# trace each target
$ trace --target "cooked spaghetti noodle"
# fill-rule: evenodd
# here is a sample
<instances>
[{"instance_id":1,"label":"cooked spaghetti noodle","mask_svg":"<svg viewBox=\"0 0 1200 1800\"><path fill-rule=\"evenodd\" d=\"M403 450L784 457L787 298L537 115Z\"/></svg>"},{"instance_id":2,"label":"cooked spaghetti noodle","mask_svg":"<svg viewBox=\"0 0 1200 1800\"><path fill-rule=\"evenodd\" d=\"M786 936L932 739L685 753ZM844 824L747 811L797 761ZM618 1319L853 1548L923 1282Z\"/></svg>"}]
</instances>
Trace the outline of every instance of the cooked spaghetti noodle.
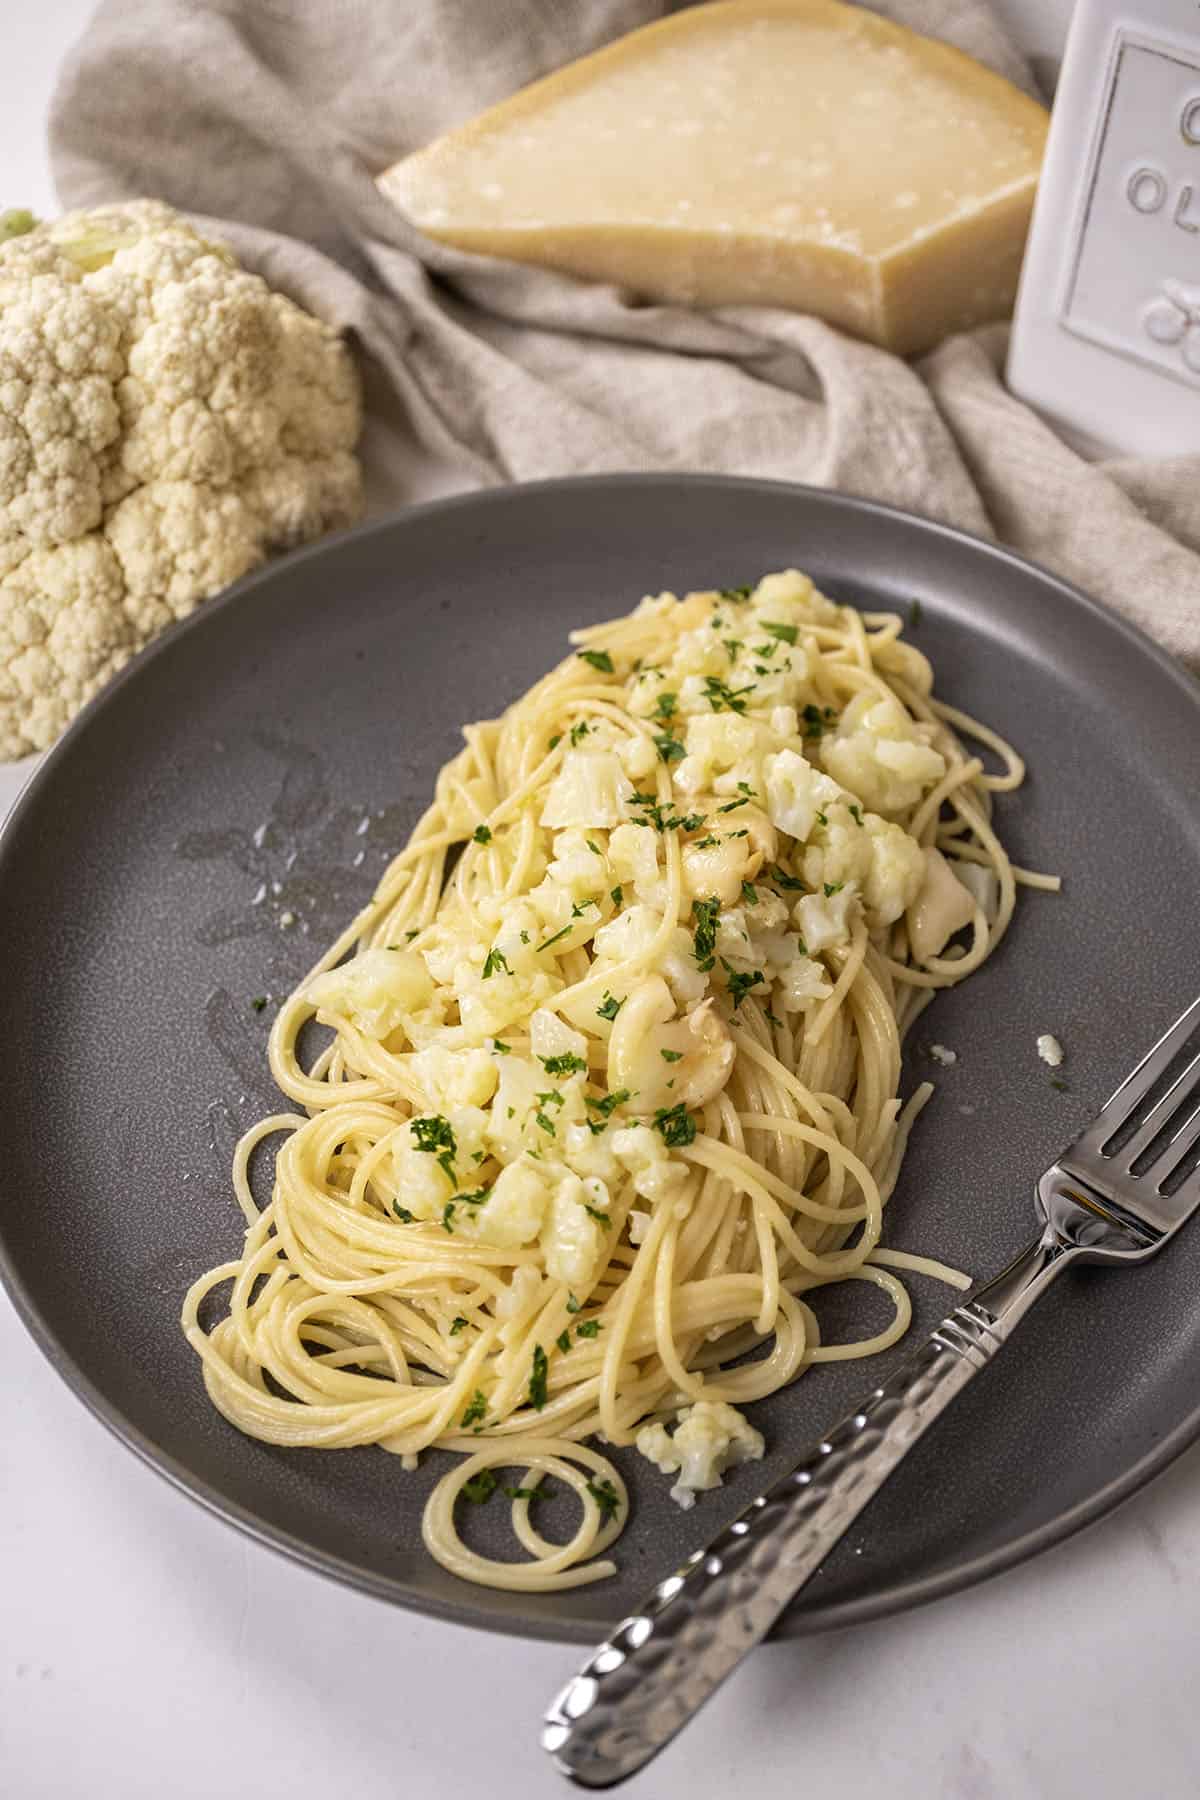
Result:
<instances>
[{"instance_id":1,"label":"cooked spaghetti noodle","mask_svg":"<svg viewBox=\"0 0 1200 1800\"><path fill-rule=\"evenodd\" d=\"M934 700L931 668L893 615L834 605L792 570L750 588L650 598L627 617L576 634L577 650L497 719L465 728L466 747L439 774L433 803L359 915L277 1014L269 1045L273 1077L298 1110L263 1120L238 1146L233 1183L248 1224L241 1253L193 1285L182 1316L215 1406L242 1431L271 1443L334 1448L378 1444L410 1466L431 1446L464 1453L426 1505L424 1542L439 1562L468 1579L517 1588L565 1588L613 1572L605 1553L625 1522L626 1491L616 1466L585 1440L632 1445L682 1473L681 1500L762 1442L733 1409L779 1389L816 1361L876 1354L901 1338L911 1316L903 1271L966 1283L934 1260L880 1247L883 1216L926 1085L899 1103L902 1037L935 992L976 970L1009 926L1018 881L1057 885L1013 868L991 824L992 795L1023 780L1020 758L991 731ZM868 1282L891 1301L891 1323L854 1343L823 1346L812 1298L827 1283ZM501 1468L524 1472L507 1491L524 1562L478 1556L458 1536L459 1500L488 1498ZM555 1546L533 1524L539 1483L550 1478L574 1488L583 1511L573 1540ZM260 1212L249 1187L251 1151L279 1136L272 1199ZM333 1034L307 1070L297 1046L313 1016ZM208 1330L199 1321L207 1296L227 1284L228 1311ZM990 773L964 737L999 759Z\"/></svg>"}]
</instances>

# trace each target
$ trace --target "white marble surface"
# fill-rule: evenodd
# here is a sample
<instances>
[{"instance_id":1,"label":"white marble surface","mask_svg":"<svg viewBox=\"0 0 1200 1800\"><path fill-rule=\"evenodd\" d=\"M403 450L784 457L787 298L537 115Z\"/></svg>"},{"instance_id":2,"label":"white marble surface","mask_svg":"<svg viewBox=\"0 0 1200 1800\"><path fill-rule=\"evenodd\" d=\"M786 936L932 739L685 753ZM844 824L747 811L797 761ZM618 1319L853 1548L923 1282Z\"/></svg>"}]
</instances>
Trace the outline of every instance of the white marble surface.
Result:
<instances>
[{"instance_id":1,"label":"white marble surface","mask_svg":"<svg viewBox=\"0 0 1200 1800\"><path fill-rule=\"evenodd\" d=\"M539 1707L572 1666L571 1651L467 1633L410 1616L340 1590L259 1549L181 1498L113 1441L57 1380L0 1296L0 1791L14 1800L203 1800L338 1791L362 1800L467 1793L503 1797L566 1793L535 1748ZM1192 1799L1200 1790L1194 1647L1200 1622L1200 1454L1191 1454L1115 1517L1021 1571L905 1618L758 1653L686 1736L633 1791L662 1800L729 1793L735 1781L759 1800L784 1800L805 1789L852 1797L886 1791L890 1800ZM4 4L5 102L0 115L0 204L51 205L40 130L55 63L89 11L84 0ZM1006 0L1012 13L1035 24L1052 53L1048 16L1066 13L1065 0ZM0 769L0 816L12 801L22 772Z\"/></svg>"}]
</instances>

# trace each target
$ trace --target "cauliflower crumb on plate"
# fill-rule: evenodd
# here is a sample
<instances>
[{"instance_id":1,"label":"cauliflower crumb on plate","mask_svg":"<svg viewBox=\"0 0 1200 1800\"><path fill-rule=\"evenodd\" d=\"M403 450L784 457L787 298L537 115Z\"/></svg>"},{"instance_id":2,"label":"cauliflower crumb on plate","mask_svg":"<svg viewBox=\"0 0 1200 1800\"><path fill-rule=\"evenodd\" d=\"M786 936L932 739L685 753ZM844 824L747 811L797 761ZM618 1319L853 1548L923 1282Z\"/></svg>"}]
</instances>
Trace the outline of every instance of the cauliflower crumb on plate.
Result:
<instances>
[{"instance_id":1,"label":"cauliflower crumb on plate","mask_svg":"<svg viewBox=\"0 0 1200 1800\"><path fill-rule=\"evenodd\" d=\"M636 1449L665 1474L678 1473L679 1479L669 1492L672 1499L685 1511L694 1505L696 1492L713 1489L721 1484L721 1477L726 1469L749 1460L760 1460L764 1453L764 1438L737 1409L726 1403L702 1401L680 1411L673 1436L662 1423L644 1426L636 1435Z\"/></svg>"}]
</instances>

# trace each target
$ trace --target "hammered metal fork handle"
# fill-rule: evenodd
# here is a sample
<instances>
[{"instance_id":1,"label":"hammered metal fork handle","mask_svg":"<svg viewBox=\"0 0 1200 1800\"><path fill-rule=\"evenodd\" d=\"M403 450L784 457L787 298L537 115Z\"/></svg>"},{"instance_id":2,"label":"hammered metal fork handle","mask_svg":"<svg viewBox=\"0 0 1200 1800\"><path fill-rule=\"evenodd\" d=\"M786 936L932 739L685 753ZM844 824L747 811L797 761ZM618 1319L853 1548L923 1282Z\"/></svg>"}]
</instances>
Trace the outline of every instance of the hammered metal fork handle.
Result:
<instances>
[{"instance_id":1,"label":"hammered metal fork handle","mask_svg":"<svg viewBox=\"0 0 1200 1800\"><path fill-rule=\"evenodd\" d=\"M912 1358L711 1543L654 1590L638 1613L625 1620L575 1676L547 1713L542 1742L561 1772L586 1788L610 1787L637 1771L668 1743L764 1635L913 1445L996 1351L1071 1253L1045 1237L942 1323Z\"/></svg>"}]
</instances>

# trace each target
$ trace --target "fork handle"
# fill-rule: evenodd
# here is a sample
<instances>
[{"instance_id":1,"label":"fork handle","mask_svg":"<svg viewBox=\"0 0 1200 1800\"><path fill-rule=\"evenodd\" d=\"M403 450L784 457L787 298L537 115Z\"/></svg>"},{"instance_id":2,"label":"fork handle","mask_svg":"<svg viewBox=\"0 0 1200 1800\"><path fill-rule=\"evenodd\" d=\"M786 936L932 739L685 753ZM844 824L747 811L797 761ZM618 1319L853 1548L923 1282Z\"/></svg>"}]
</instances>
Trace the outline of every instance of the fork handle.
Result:
<instances>
[{"instance_id":1,"label":"fork handle","mask_svg":"<svg viewBox=\"0 0 1200 1800\"><path fill-rule=\"evenodd\" d=\"M641 1768L673 1738L769 1629L914 1444L997 1350L1072 1254L1049 1232L948 1317L909 1360L732 1523L672 1576L659 1583L640 1608L598 1648L551 1706L541 1740L561 1772L583 1787L602 1788L618 1784Z\"/></svg>"}]
</instances>

